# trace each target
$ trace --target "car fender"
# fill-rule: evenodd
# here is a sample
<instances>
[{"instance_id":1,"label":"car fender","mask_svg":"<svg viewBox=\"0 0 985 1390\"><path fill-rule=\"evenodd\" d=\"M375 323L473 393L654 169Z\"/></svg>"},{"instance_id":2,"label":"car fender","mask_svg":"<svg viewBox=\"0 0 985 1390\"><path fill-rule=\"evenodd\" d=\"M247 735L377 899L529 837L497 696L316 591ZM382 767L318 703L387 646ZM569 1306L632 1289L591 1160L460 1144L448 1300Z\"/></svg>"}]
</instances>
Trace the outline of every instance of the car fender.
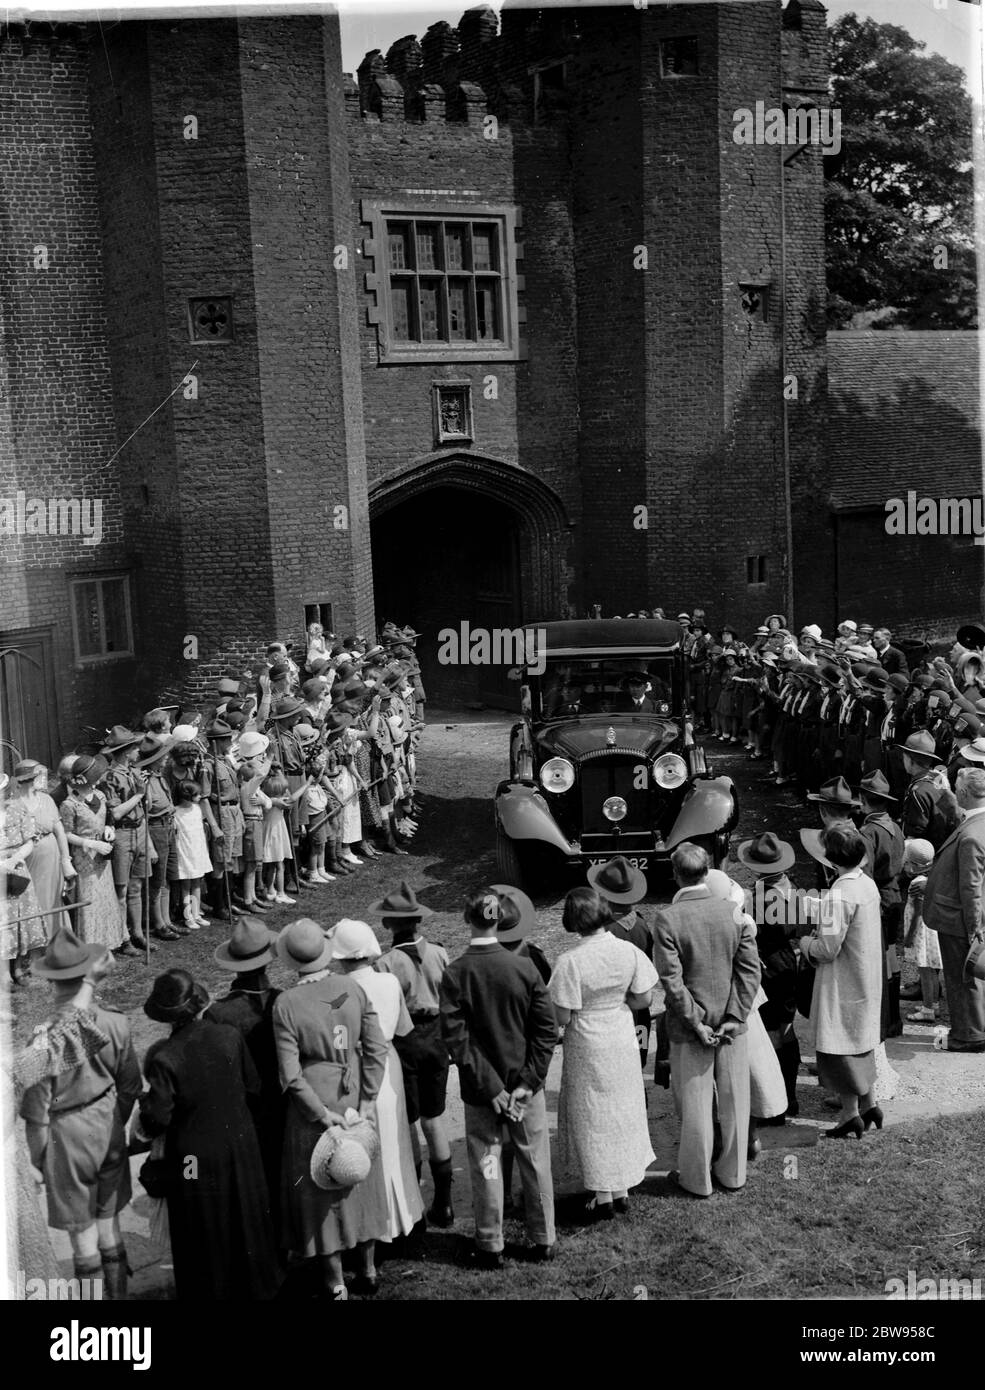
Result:
<instances>
[{"instance_id":1,"label":"car fender","mask_svg":"<svg viewBox=\"0 0 985 1390\"><path fill-rule=\"evenodd\" d=\"M575 847L570 844L553 819L546 798L536 787L528 785L504 782L497 788L495 803L497 824L510 839L535 841L552 846L569 855L576 853Z\"/></svg>"},{"instance_id":2,"label":"car fender","mask_svg":"<svg viewBox=\"0 0 985 1390\"><path fill-rule=\"evenodd\" d=\"M687 840L698 839L732 828L738 819L738 802L732 778L724 777L697 780L683 803L672 830L665 842L668 849Z\"/></svg>"}]
</instances>

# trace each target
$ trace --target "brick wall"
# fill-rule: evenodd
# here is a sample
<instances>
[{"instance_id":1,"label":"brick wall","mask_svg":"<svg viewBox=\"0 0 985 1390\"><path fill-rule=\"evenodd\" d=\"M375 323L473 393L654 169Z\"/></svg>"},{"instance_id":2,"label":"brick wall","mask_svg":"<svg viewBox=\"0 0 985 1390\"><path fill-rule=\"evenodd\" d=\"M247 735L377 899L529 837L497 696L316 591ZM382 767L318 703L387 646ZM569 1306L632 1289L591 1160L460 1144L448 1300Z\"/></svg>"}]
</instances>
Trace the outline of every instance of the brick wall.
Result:
<instances>
[{"instance_id":1,"label":"brick wall","mask_svg":"<svg viewBox=\"0 0 985 1390\"><path fill-rule=\"evenodd\" d=\"M0 36L0 496L10 499L19 491L38 499L78 498L101 503L102 540L87 546L80 535L0 537L0 631L15 643L20 628L46 628L51 634L58 736L69 746L75 739L80 723L99 722L107 705L127 698L134 662L115 660L83 666L76 664L69 607L69 578L126 566L121 501L110 459L115 448L109 367L103 325L98 202L91 146L85 48L80 38L67 32L54 48L47 37L28 38L14 29ZM47 269L34 263L46 255Z\"/></svg>"}]
</instances>

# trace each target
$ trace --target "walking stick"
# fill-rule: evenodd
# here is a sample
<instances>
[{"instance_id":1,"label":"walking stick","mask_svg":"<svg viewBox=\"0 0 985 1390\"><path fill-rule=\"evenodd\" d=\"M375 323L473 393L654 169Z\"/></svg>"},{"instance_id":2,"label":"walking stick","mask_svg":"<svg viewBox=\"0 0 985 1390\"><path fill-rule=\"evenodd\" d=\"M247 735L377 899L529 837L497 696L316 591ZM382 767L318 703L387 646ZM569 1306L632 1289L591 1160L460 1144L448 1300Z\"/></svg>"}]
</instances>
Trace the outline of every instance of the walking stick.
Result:
<instances>
[{"instance_id":1,"label":"walking stick","mask_svg":"<svg viewBox=\"0 0 985 1390\"><path fill-rule=\"evenodd\" d=\"M146 791L149 779L145 773L144 777L145 797L143 809L144 817L144 867L145 873L143 882L144 888L142 907L142 922L145 947L145 965L150 968L150 904L151 880L147 872L150 868L149 857L149 818Z\"/></svg>"},{"instance_id":2,"label":"walking stick","mask_svg":"<svg viewBox=\"0 0 985 1390\"><path fill-rule=\"evenodd\" d=\"M223 876L226 894L226 903L230 923L233 919L233 907L229 881L228 864L228 842L225 835L222 817L222 804L219 774L219 765L217 745L212 742L214 779L218 825L223 834L222 846L223 868Z\"/></svg>"}]
</instances>

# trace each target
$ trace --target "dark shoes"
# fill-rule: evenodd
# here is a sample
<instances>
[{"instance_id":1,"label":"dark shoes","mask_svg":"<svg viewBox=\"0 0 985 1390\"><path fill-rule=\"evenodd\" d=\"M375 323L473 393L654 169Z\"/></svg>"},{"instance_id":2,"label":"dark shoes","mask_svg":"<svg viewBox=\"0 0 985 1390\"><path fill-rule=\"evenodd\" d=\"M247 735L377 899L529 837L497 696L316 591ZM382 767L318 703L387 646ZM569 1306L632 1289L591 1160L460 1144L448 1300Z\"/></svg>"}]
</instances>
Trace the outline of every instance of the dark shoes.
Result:
<instances>
[{"instance_id":1,"label":"dark shoes","mask_svg":"<svg viewBox=\"0 0 985 1390\"><path fill-rule=\"evenodd\" d=\"M505 1266L504 1254L500 1251L487 1251L476 1248L472 1251L471 1266L474 1270L486 1272L503 1270Z\"/></svg>"},{"instance_id":2,"label":"dark shoes","mask_svg":"<svg viewBox=\"0 0 985 1390\"><path fill-rule=\"evenodd\" d=\"M360 1274L349 1285L350 1292L363 1297L373 1297L377 1294L379 1287L379 1281L376 1275L371 1276Z\"/></svg>"},{"instance_id":3,"label":"dark shoes","mask_svg":"<svg viewBox=\"0 0 985 1390\"><path fill-rule=\"evenodd\" d=\"M591 1225L604 1221L610 1221L614 1219L614 1202L599 1203L593 1195L585 1204L578 1216L578 1224Z\"/></svg>"},{"instance_id":4,"label":"dark shoes","mask_svg":"<svg viewBox=\"0 0 985 1390\"><path fill-rule=\"evenodd\" d=\"M612 1203L614 1213L618 1215L626 1215L629 1211L629 1198L627 1197L614 1198Z\"/></svg>"},{"instance_id":5,"label":"dark shoes","mask_svg":"<svg viewBox=\"0 0 985 1390\"><path fill-rule=\"evenodd\" d=\"M873 1125L876 1129L881 1131L883 1127L884 1117L883 1113L878 1105L875 1105L866 1111L860 1113L860 1118L863 1123L865 1132Z\"/></svg>"},{"instance_id":6,"label":"dark shoes","mask_svg":"<svg viewBox=\"0 0 985 1390\"><path fill-rule=\"evenodd\" d=\"M150 933L151 937L157 940L168 941L172 941L178 939L179 933L171 928L164 926L156 928L152 928Z\"/></svg>"},{"instance_id":7,"label":"dark shoes","mask_svg":"<svg viewBox=\"0 0 985 1390\"><path fill-rule=\"evenodd\" d=\"M524 1257L528 1262L535 1263L552 1262L556 1257L556 1244L549 1245L534 1245L527 1247L524 1251Z\"/></svg>"},{"instance_id":8,"label":"dark shoes","mask_svg":"<svg viewBox=\"0 0 985 1390\"><path fill-rule=\"evenodd\" d=\"M977 1054L985 1053L985 1042L979 1043L953 1044L949 1042L947 1049L948 1052L960 1053Z\"/></svg>"},{"instance_id":9,"label":"dark shoes","mask_svg":"<svg viewBox=\"0 0 985 1390\"><path fill-rule=\"evenodd\" d=\"M138 949L132 942L128 940L122 946L115 950L114 955L119 958L128 957L136 958L142 956L142 951Z\"/></svg>"},{"instance_id":10,"label":"dark shoes","mask_svg":"<svg viewBox=\"0 0 985 1390\"><path fill-rule=\"evenodd\" d=\"M824 1137L831 1139L840 1139L853 1138L861 1140L866 1127L861 1116L853 1116L852 1118L840 1125L824 1131Z\"/></svg>"}]
</instances>

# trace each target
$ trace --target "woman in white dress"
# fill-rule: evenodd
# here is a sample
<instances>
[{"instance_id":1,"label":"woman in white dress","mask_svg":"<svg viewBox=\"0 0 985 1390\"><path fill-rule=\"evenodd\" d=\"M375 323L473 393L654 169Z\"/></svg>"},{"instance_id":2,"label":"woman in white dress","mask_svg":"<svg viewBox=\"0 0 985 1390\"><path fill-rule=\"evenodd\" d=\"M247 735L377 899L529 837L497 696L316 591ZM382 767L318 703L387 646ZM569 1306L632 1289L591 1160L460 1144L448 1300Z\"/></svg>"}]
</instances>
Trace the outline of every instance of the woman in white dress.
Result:
<instances>
[{"instance_id":1,"label":"woman in white dress","mask_svg":"<svg viewBox=\"0 0 985 1390\"><path fill-rule=\"evenodd\" d=\"M372 962L381 955L381 949L371 928L363 922L343 918L331 932L333 971L346 974L360 986L376 1013L381 1030L388 1044L388 1053L382 1085L376 1099L376 1119L380 1145L380 1156L386 1185L388 1216L388 1241L409 1235L423 1216L423 1203L417 1178L405 1099L402 1066L393 1044L394 1035L405 1036L414 1029L396 976L375 971Z\"/></svg>"},{"instance_id":2,"label":"woman in white dress","mask_svg":"<svg viewBox=\"0 0 985 1390\"><path fill-rule=\"evenodd\" d=\"M610 934L605 928L612 918L607 904L593 888L572 889L565 901L562 920L565 929L580 939L558 959L548 986L559 1023L565 1028L557 1134L560 1178L564 1186L573 1182L593 1194L585 1208L586 1221L606 1220L628 1210L628 1190L642 1182L646 1169L655 1157L650 1141L644 1088L632 1010L648 1007L658 976L653 964L637 947Z\"/></svg>"}]
</instances>

